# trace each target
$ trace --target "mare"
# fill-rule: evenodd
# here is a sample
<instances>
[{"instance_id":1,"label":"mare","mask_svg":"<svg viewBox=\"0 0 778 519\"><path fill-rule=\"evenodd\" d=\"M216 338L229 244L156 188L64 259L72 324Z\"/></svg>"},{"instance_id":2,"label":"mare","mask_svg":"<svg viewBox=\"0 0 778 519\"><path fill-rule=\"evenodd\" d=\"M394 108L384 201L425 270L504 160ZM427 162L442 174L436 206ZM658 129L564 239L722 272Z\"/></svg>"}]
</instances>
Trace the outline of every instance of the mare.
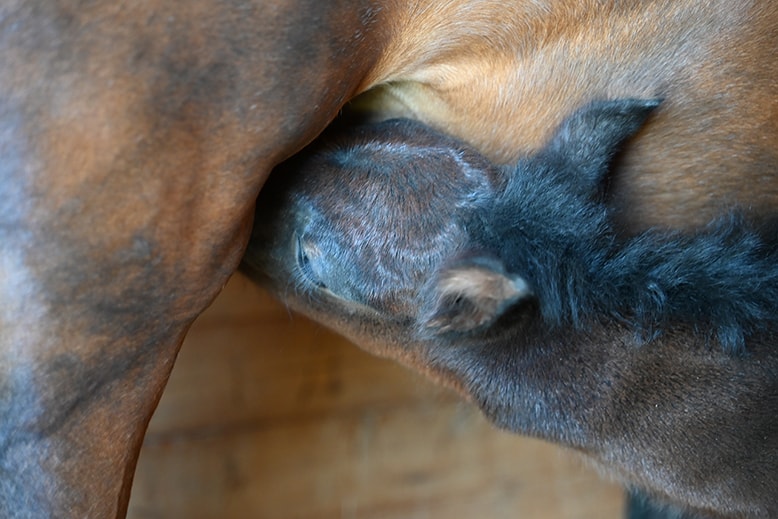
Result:
<instances>
[{"instance_id":1,"label":"mare","mask_svg":"<svg viewBox=\"0 0 778 519\"><path fill-rule=\"evenodd\" d=\"M256 197L271 169L315 139L349 101L373 119L404 114L468 142L494 162L509 162L537 148L572 109L593 98L664 97L665 103L623 155L613 190L618 223L628 234L655 225L686 227L701 224L731 204L747 205L756 213L766 212L778 199L774 170L778 138L778 62L778 5L769 0L521 0L507 3L500 0L191 0L184 4L150 0L4 0L0 4L0 286L0 517L123 517L140 444L188 327L215 297L239 264L251 231Z\"/></svg>"}]
</instances>

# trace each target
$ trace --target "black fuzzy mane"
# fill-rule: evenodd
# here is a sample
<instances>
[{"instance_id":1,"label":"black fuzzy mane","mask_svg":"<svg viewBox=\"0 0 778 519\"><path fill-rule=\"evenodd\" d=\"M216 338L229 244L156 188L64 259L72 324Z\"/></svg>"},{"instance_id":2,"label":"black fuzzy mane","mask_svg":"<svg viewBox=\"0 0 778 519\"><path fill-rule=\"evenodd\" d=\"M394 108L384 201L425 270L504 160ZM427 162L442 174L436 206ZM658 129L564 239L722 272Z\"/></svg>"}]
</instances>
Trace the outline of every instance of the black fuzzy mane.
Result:
<instances>
[{"instance_id":1,"label":"black fuzzy mane","mask_svg":"<svg viewBox=\"0 0 778 519\"><path fill-rule=\"evenodd\" d=\"M714 339L729 353L743 354L749 335L768 330L778 312L778 242L774 226L758 229L734 213L694 233L652 230L628 239L618 239L605 203L583 194L574 181L575 173L550 167L538 161L528 160L519 164L500 199L477 218L491 249L498 250L509 271L525 277L537 296L542 316L548 323L557 326L572 325L581 328L594 319L615 318L632 326L643 340L651 340L673 325L684 324L707 338Z\"/></svg>"}]
</instances>

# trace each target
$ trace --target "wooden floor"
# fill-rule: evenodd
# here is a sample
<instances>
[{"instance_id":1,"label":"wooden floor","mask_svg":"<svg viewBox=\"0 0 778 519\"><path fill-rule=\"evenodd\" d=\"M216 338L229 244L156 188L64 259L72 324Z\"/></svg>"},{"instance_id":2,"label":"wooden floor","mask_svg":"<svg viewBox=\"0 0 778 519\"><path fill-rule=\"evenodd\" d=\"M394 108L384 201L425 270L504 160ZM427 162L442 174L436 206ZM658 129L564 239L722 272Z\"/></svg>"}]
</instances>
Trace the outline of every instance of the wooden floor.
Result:
<instances>
[{"instance_id":1,"label":"wooden floor","mask_svg":"<svg viewBox=\"0 0 778 519\"><path fill-rule=\"evenodd\" d=\"M234 278L211 308L191 328L164 396L150 426L137 471L129 513L131 519L182 518L420 519L433 518L468 518L614 519L621 516L623 496L618 487L605 483L573 454L541 442L513 436L492 428L474 408L394 363L371 357L326 330L290 313L241 277Z\"/></svg>"}]
</instances>

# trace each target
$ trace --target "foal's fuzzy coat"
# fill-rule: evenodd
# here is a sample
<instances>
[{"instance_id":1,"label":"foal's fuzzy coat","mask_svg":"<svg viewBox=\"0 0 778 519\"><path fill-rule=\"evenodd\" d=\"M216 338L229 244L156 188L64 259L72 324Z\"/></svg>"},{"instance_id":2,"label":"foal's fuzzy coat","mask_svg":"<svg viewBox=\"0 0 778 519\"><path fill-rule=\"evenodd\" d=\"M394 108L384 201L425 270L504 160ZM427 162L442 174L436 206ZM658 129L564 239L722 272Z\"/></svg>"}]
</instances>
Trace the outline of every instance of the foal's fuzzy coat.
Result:
<instances>
[{"instance_id":1,"label":"foal's fuzzy coat","mask_svg":"<svg viewBox=\"0 0 778 519\"><path fill-rule=\"evenodd\" d=\"M497 168L464 145L414 122L398 120L359 128L331 138L279 171L262 192L254 235L243 268L280 294L292 306L336 329L371 351L398 359L449 384L476 402L493 422L508 429L558 442L586 453L626 483L660 500L704 516L775 517L778 511L778 348L774 345L778 304L778 245L769 225L754 226L734 213L692 234L655 230L624 238L615 230L605 200L608 167L620 145L636 132L659 101L627 100L595 102L570 115L540 152L509 168Z\"/></svg>"}]
</instances>

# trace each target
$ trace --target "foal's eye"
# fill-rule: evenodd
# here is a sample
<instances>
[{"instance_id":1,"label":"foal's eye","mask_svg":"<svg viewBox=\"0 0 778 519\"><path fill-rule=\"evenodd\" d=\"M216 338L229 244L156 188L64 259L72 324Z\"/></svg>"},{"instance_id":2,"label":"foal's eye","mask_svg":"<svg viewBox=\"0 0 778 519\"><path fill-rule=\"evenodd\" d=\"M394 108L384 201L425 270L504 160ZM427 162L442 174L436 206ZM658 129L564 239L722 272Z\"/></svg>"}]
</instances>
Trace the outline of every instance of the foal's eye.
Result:
<instances>
[{"instance_id":1,"label":"foal's eye","mask_svg":"<svg viewBox=\"0 0 778 519\"><path fill-rule=\"evenodd\" d=\"M311 263L311 259L306 249L300 236L298 234L296 242L296 255L298 267L305 278L311 283L320 288L326 288L326 286L319 277L314 270Z\"/></svg>"}]
</instances>

